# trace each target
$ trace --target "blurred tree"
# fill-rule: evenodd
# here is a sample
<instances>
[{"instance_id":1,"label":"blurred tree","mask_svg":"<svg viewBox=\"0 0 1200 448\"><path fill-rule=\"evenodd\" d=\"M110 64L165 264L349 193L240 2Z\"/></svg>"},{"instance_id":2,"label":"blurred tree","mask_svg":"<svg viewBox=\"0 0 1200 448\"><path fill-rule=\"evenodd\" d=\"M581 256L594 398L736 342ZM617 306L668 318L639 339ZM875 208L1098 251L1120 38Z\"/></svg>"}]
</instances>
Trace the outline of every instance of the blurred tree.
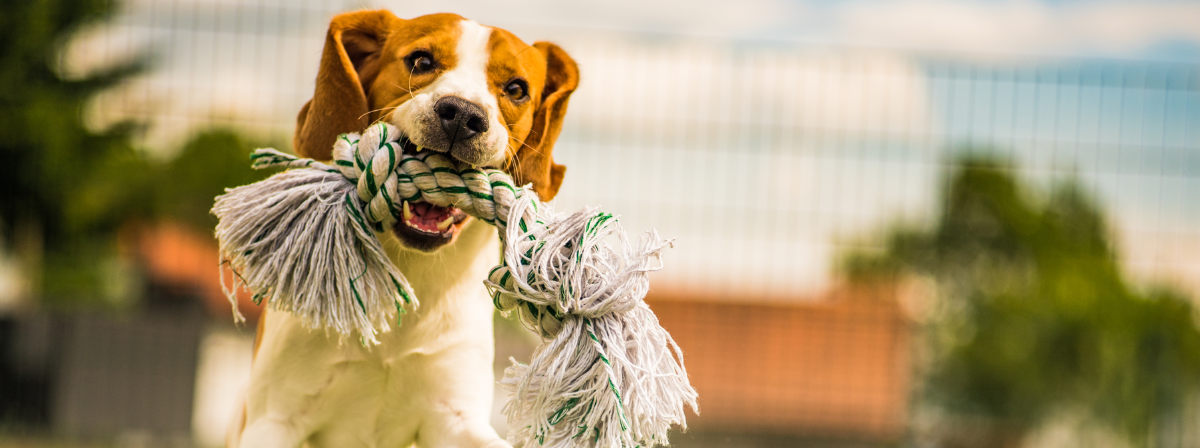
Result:
<instances>
[{"instance_id":1,"label":"blurred tree","mask_svg":"<svg viewBox=\"0 0 1200 448\"><path fill-rule=\"evenodd\" d=\"M928 328L930 354L925 397L929 403L954 415L983 417L996 430L991 443L1003 446L1017 440L1058 412L1072 412L1127 437L1135 445L1154 445L1155 427L1162 417L1176 415L1200 384L1200 337L1189 300L1167 290L1138 291L1123 280L1103 216L1073 181L1055 189L1043 207L1028 199L1007 167L982 160L969 160L954 174L944 193L944 212L931 231L900 230L889 235L885 254L851 254L844 266L852 280L867 281L876 276L911 273L930 277L936 281L938 298Z\"/></svg>"},{"instance_id":2,"label":"blurred tree","mask_svg":"<svg viewBox=\"0 0 1200 448\"><path fill-rule=\"evenodd\" d=\"M176 220L187 224L200 231L211 232L218 222L209 212L213 205L214 197L223 193L225 188L248 184L263 179L275 171L251 169L249 155L253 146L235 131L224 129L209 129L194 135L184 146L181 152L161 169L160 177L155 183L156 198L155 211L161 217Z\"/></svg>"},{"instance_id":3,"label":"blurred tree","mask_svg":"<svg viewBox=\"0 0 1200 448\"><path fill-rule=\"evenodd\" d=\"M105 0L36 0L0 2L0 95L0 155L5 161L0 167L0 235L6 247L14 248L32 264L46 267L32 287L57 298L95 290L103 275L97 261L113 251L112 235L123 220L148 211L149 190L146 183L150 175L146 162L132 147L129 137L135 126L125 122L103 131L94 131L84 126L81 115L86 100L144 68L144 58L116 65L77 79L66 79L56 69L56 61L69 37L81 26L106 19L116 8L113 2ZM37 266L28 266L36 276Z\"/></svg>"},{"instance_id":4,"label":"blurred tree","mask_svg":"<svg viewBox=\"0 0 1200 448\"><path fill-rule=\"evenodd\" d=\"M119 273L112 269L117 258L117 231L131 221L161 217L182 221L201 231L211 231L216 221L208 214L213 198L226 188L255 181L270 174L249 169L249 145L232 130L210 130L197 133L174 159L160 164L150 161L132 144L131 137L139 125L125 121L102 131L90 129L83 123L83 109L89 100L147 67L145 56L69 80L58 69L65 46L81 27L105 21L116 10L116 3L109 0L37 0L0 3L0 80L0 153L6 162L0 166L0 249L20 256L34 292L59 305L96 300Z\"/></svg>"}]
</instances>

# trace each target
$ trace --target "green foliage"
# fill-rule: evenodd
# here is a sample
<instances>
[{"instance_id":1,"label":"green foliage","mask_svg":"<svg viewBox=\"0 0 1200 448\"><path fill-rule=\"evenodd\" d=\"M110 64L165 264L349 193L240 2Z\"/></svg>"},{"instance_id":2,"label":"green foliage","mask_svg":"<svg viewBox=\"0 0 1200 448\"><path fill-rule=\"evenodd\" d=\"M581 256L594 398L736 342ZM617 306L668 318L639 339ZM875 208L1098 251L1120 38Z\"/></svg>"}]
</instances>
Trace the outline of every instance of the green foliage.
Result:
<instances>
[{"instance_id":1,"label":"green foliage","mask_svg":"<svg viewBox=\"0 0 1200 448\"><path fill-rule=\"evenodd\" d=\"M1031 201L1014 178L1009 167L974 159L963 164L944 191L945 211L931 231L897 231L889 235L886 254L850 256L845 268L854 279L911 272L935 278L940 299L929 329L933 357L928 376L928 400L955 413L986 416L1026 431L1057 411L1084 410L1088 418L1120 432L1139 445L1150 439L1157 419L1178 411L1186 398L1200 383L1200 338L1190 301L1165 289L1140 293L1123 280L1103 216L1073 182L1056 188L1043 206Z\"/></svg>"},{"instance_id":2,"label":"green foliage","mask_svg":"<svg viewBox=\"0 0 1200 448\"><path fill-rule=\"evenodd\" d=\"M0 153L5 161L0 173L0 219L5 225L5 239L13 238L12 229L26 222L41 228L48 252L66 250L96 236L111 233L124 217L146 211L144 190L138 182L139 172L145 163L130 145L128 137L135 126L125 123L101 132L86 129L81 118L82 109L88 99L142 68L141 61L116 66L80 79L67 80L54 70L54 62L67 38L80 26L104 19L113 11L113 3L103 0L37 0L32 1L2 2L0 9L0 67L0 145ZM120 173L121 181L113 180L116 173Z\"/></svg>"},{"instance_id":3,"label":"green foliage","mask_svg":"<svg viewBox=\"0 0 1200 448\"><path fill-rule=\"evenodd\" d=\"M249 155L253 147L232 130L213 129L199 133L186 143L180 154L164 167L156 184L156 211L160 216L186 223L197 229L211 231L217 224L216 218L209 213L215 197L223 193L226 188L244 185L261 180L272 172L250 169Z\"/></svg>"},{"instance_id":4,"label":"green foliage","mask_svg":"<svg viewBox=\"0 0 1200 448\"><path fill-rule=\"evenodd\" d=\"M56 68L64 46L80 27L104 21L114 12L116 4L109 0L36 0L0 2L0 89L0 158L0 246L33 253L17 255L38 267L26 267L42 278L32 286L56 305L94 301L112 280L119 229L128 222L163 217L184 221L200 229L211 230L216 221L207 215L213 200L225 188L256 181L267 173L255 173L248 167L250 147L231 131L218 130L203 132L188 143L177 159L164 164L151 162L130 141L137 124L123 122L100 132L86 127L81 114L89 99L145 68L145 57L75 79L66 79Z\"/></svg>"},{"instance_id":5,"label":"green foliage","mask_svg":"<svg viewBox=\"0 0 1200 448\"><path fill-rule=\"evenodd\" d=\"M80 118L84 105L90 98L142 69L143 60L117 65L78 79L65 79L54 68L66 41L81 26L103 20L114 11L114 3L104 0L38 0L30 1L0 2L0 93L0 158L0 235L6 247L23 247L45 266L40 270L42 291L49 296L72 296L95 288L104 275L97 266L114 250L113 234L127 218L149 213L147 164L131 146L129 136L136 126L126 122L100 132L87 129Z\"/></svg>"}]
</instances>

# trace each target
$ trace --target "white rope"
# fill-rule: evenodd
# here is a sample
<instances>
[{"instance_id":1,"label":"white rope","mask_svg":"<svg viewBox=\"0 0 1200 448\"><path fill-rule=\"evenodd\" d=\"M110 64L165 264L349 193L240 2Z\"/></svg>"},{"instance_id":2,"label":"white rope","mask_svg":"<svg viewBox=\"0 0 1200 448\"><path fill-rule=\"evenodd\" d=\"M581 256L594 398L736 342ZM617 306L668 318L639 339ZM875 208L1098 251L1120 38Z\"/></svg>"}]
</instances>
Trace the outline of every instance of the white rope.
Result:
<instances>
[{"instance_id":1,"label":"white rope","mask_svg":"<svg viewBox=\"0 0 1200 448\"><path fill-rule=\"evenodd\" d=\"M612 215L589 209L569 214L557 213L528 188L516 188L511 178L500 170L465 167L440 154L416 146L412 153L402 150L410 143L388 124L376 124L360 134L341 135L333 149L333 166L263 148L252 155L254 167L297 167L257 183L229 190L218 198L213 211L220 220L216 231L223 259L238 275L233 288L243 284L259 298L270 296L269 306L299 314L310 326L330 328L342 334L358 333L365 342L376 342L375 334L388 330L388 321L417 304L406 279L388 260L374 232L389 228L399 219L401 200L421 200L440 206L452 206L497 226L504 250L501 264L485 280L498 310L518 313L521 322L544 339L528 365L514 361L501 383L513 395L506 407L510 442L516 445L623 447L667 445L668 428L676 424L686 427L684 404L697 410L697 395L687 379L682 353L643 300L649 288L648 273L661 267L659 253L671 244L653 232L633 245Z\"/></svg>"}]
</instances>

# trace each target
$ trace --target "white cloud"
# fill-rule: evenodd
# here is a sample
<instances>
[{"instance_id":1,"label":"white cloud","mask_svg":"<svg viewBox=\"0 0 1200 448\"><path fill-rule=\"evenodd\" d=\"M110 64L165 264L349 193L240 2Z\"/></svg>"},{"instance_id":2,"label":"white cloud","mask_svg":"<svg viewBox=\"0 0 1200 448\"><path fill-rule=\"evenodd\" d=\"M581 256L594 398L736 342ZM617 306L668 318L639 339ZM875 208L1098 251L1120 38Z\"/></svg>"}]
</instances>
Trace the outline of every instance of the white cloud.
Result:
<instances>
[{"instance_id":1,"label":"white cloud","mask_svg":"<svg viewBox=\"0 0 1200 448\"><path fill-rule=\"evenodd\" d=\"M1082 5L1064 9L1063 16L1069 19L1073 33L1072 37L1078 41L1090 41L1117 51L1135 50L1164 39L1182 39L1200 43L1200 2L1140 2L1118 3L1114 2L1095 5Z\"/></svg>"},{"instance_id":2,"label":"white cloud","mask_svg":"<svg viewBox=\"0 0 1200 448\"><path fill-rule=\"evenodd\" d=\"M401 0L383 0L369 4L388 7L405 18L440 11L453 11L486 24L519 28L530 26L567 28L590 28L737 38L802 40L969 53L1030 55L1063 54L1084 54L1108 56L1136 56L1137 52L1169 39L1200 43L1200 2L1150 1L1111 1L1061 5L1035 0L910 0L888 1L868 0L834 3L816 1L764 0L726 1L722 0L668 1L614 0L596 1L513 0L504 2L485 0L453 0L434 4Z\"/></svg>"},{"instance_id":3,"label":"white cloud","mask_svg":"<svg viewBox=\"0 0 1200 448\"><path fill-rule=\"evenodd\" d=\"M1140 50L1166 39L1178 39L1200 42L1200 3L1151 1L1145 2L1109 2L1056 6L1032 0L1013 0L1001 1L904 0L895 2L855 2L836 7L832 12L833 19L831 31L840 40L857 43L922 49L1033 54L1055 54L1098 53L1108 55L1123 55Z\"/></svg>"},{"instance_id":4,"label":"white cloud","mask_svg":"<svg viewBox=\"0 0 1200 448\"><path fill-rule=\"evenodd\" d=\"M580 27L703 35L733 36L754 35L762 30L786 25L795 18L805 16L807 12L804 3L779 0L741 0L737 2L722 0L672 0L656 1L634 0L577 1L537 0L515 0L500 2L489 0L454 0L438 2L395 0L381 0L368 3L391 9L402 17L413 17L436 12L454 12L484 24L504 27L531 24L567 27Z\"/></svg>"}]
</instances>

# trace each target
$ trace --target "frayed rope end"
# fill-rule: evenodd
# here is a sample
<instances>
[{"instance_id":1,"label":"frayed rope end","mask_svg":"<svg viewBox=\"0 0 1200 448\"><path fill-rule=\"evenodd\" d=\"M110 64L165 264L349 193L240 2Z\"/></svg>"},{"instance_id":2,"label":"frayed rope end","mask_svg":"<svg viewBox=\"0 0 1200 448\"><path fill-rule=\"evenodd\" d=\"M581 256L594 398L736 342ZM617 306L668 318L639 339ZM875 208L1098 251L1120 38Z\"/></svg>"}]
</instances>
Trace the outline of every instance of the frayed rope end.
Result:
<instances>
[{"instance_id":1,"label":"frayed rope end","mask_svg":"<svg viewBox=\"0 0 1200 448\"><path fill-rule=\"evenodd\" d=\"M236 290L240 284L254 294L256 303L266 300L271 308L288 311L300 317L312 328L329 328L345 335L356 333L366 342L377 343L376 334L390 330L390 321L416 306L416 299L406 279L391 263L373 230L361 220L362 206L353 195L355 186L340 175L317 169L301 169L279 173L263 181L229 190L217 199L213 212L220 219L216 232L220 253L235 274L234 287L226 290L236 311Z\"/></svg>"}]
</instances>

